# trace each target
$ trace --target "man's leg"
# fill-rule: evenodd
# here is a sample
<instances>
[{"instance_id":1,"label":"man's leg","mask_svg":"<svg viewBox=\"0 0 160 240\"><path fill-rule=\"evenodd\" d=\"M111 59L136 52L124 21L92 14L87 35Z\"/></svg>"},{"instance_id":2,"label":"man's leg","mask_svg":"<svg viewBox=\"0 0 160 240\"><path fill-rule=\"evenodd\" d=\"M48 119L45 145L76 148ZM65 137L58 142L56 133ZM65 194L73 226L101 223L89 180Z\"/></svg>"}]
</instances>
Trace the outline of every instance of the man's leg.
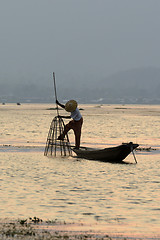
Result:
<instances>
[{"instance_id":1,"label":"man's leg","mask_svg":"<svg viewBox=\"0 0 160 240\"><path fill-rule=\"evenodd\" d=\"M67 133L70 129L74 129L73 128L74 121L72 120L67 124L65 125L63 133L62 132L58 138L58 140L64 140L64 138Z\"/></svg>"},{"instance_id":2,"label":"man's leg","mask_svg":"<svg viewBox=\"0 0 160 240\"><path fill-rule=\"evenodd\" d=\"M76 122L73 131L74 129L75 139L75 148L78 149L79 149L80 146L81 132L83 121L83 119L79 120L81 121Z\"/></svg>"},{"instance_id":3,"label":"man's leg","mask_svg":"<svg viewBox=\"0 0 160 240\"><path fill-rule=\"evenodd\" d=\"M74 131L75 137L75 148L78 149L79 149L80 145L81 132L79 131Z\"/></svg>"}]
</instances>

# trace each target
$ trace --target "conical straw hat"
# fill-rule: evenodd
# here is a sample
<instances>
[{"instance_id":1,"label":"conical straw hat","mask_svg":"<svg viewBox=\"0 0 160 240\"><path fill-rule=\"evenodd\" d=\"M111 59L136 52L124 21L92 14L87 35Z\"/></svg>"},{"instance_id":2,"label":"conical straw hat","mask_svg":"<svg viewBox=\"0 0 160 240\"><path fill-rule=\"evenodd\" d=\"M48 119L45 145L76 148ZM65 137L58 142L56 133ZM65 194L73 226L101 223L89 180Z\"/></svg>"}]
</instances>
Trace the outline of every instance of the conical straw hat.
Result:
<instances>
[{"instance_id":1,"label":"conical straw hat","mask_svg":"<svg viewBox=\"0 0 160 240\"><path fill-rule=\"evenodd\" d=\"M76 109L78 104L77 103L75 100L69 100L65 105L65 110L68 112L72 112L76 110L74 109Z\"/></svg>"}]
</instances>

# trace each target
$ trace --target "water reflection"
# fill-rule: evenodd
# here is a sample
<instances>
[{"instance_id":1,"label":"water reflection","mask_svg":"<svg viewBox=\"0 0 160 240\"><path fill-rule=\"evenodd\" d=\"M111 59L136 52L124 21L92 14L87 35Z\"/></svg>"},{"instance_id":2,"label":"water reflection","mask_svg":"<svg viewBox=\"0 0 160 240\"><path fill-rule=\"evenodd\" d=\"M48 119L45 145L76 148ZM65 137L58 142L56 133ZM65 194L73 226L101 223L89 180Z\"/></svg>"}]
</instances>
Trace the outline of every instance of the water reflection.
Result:
<instances>
[{"instance_id":1,"label":"water reflection","mask_svg":"<svg viewBox=\"0 0 160 240\"><path fill-rule=\"evenodd\" d=\"M150 226L147 230L156 228L160 225L159 214L160 209L159 207L160 195L159 197L160 181L159 171L160 165L160 154L158 149L156 152L137 152L137 156L138 164L114 164L84 160L70 157L68 158L50 158L42 156L48 131L54 113L45 109L48 107L39 105L37 110L35 104L31 109L26 106L20 109L11 108L3 112L3 116L0 121L4 130L0 135L1 143L11 145L14 151L5 150L0 152L0 189L1 193L0 204L1 217L31 217L35 216L46 219L56 219L68 221L104 222L110 224L114 223L123 224L127 226L135 226L136 231L146 229L146 226ZM93 106L87 106L83 112L84 122L82 141L83 145L97 146L101 147L114 145L129 141L137 142L146 146L152 146L159 149L159 112L155 106L150 114L150 107L129 107L125 109L118 109L114 106L104 106L95 111ZM133 155L129 155L126 162L134 163ZM71 141L74 141L74 135L70 133ZM26 151L28 146L31 151Z\"/></svg>"}]
</instances>

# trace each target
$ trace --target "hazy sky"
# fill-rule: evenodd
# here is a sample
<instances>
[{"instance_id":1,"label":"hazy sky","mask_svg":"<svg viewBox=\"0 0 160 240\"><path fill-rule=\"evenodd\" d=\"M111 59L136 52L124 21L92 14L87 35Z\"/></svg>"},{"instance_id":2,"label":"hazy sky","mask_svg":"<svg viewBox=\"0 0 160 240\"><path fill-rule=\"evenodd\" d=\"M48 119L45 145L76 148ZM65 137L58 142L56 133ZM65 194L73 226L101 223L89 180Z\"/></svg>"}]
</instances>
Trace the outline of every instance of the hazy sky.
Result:
<instances>
[{"instance_id":1,"label":"hazy sky","mask_svg":"<svg viewBox=\"0 0 160 240\"><path fill-rule=\"evenodd\" d=\"M125 70L138 67L151 66L160 67L160 0L0 0L0 82L5 79L35 81L40 81L50 77L54 70L59 79L64 77L66 80L71 77L77 79L84 79L87 77L102 78L107 76L120 70Z\"/></svg>"}]
</instances>

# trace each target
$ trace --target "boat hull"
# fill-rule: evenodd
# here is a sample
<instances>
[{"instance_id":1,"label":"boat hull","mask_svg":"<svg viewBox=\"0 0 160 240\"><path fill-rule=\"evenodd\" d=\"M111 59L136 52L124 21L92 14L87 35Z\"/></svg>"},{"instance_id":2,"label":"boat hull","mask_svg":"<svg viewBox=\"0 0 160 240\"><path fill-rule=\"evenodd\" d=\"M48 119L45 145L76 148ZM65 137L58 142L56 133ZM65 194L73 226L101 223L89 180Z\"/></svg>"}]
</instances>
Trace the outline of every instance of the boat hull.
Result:
<instances>
[{"instance_id":1,"label":"boat hull","mask_svg":"<svg viewBox=\"0 0 160 240\"><path fill-rule=\"evenodd\" d=\"M130 143L125 143L118 146L109 148L101 149L96 150L98 149L84 147L79 149L71 149L76 153L77 157L86 159L90 160L94 160L106 162L114 162L116 163L121 162L135 149L140 145L136 144Z\"/></svg>"}]
</instances>

